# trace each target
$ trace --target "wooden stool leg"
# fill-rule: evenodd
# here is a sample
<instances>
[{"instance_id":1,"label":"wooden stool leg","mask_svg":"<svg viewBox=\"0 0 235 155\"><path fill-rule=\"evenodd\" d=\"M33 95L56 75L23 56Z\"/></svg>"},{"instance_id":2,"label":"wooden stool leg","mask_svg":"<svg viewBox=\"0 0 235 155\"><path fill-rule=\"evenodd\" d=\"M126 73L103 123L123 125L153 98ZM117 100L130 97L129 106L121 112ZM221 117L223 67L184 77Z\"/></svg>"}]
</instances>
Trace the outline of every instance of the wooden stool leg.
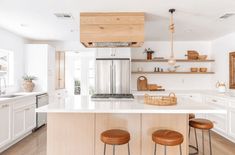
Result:
<instances>
[{"instance_id":1,"label":"wooden stool leg","mask_svg":"<svg viewBox=\"0 0 235 155\"><path fill-rule=\"evenodd\" d=\"M202 130L202 149L203 155L205 154L204 147L204 130Z\"/></svg>"},{"instance_id":2,"label":"wooden stool leg","mask_svg":"<svg viewBox=\"0 0 235 155\"><path fill-rule=\"evenodd\" d=\"M157 144L155 143L154 151L154 155L156 155Z\"/></svg>"},{"instance_id":3,"label":"wooden stool leg","mask_svg":"<svg viewBox=\"0 0 235 155\"><path fill-rule=\"evenodd\" d=\"M115 145L113 145L113 155L115 155Z\"/></svg>"},{"instance_id":4,"label":"wooden stool leg","mask_svg":"<svg viewBox=\"0 0 235 155\"><path fill-rule=\"evenodd\" d=\"M166 155L166 146L164 146L164 155Z\"/></svg>"},{"instance_id":5,"label":"wooden stool leg","mask_svg":"<svg viewBox=\"0 0 235 155\"><path fill-rule=\"evenodd\" d=\"M106 154L106 143L104 143L104 155Z\"/></svg>"},{"instance_id":6,"label":"wooden stool leg","mask_svg":"<svg viewBox=\"0 0 235 155\"><path fill-rule=\"evenodd\" d=\"M130 147L128 142L128 155L130 155Z\"/></svg>"},{"instance_id":7,"label":"wooden stool leg","mask_svg":"<svg viewBox=\"0 0 235 155\"><path fill-rule=\"evenodd\" d=\"M191 127L189 125L189 135L188 136L190 141L190 139Z\"/></svg>"},{"instance_id":8,"label":"wooden stool leg","mask_svg":"<svg viewBox=\"0 0 235 155\"><path fill-rule=\"evenodd\" d=\"M211 138L211 134L209 129L208 133L209 131L209 139L210 151L210 155L212 155L212 149Z\"/></svg>"},{"instance_id":9,"label":"wooden stool leg","mask_svg":"<svg viewBox=\"0 0 235 155\"><path fill-rule=\"evenodd\" d=\"M182 149L181 144L179 145L180 151L180 155L182 155Z\"/></svg>"}]
</instances>

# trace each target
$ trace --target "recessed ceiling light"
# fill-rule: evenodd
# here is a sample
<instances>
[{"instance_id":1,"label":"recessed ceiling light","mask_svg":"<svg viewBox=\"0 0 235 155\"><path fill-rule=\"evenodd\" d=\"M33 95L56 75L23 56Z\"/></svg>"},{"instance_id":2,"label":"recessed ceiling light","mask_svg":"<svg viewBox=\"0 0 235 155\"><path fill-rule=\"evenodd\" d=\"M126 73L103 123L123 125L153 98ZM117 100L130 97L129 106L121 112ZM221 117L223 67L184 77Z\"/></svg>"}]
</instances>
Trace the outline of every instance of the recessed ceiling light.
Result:
<instances>
[{"instance_id":1,"label":"recessed ceiling light","mask_svg":"<svg viewBox=\"0 0 235 155\"><path fill-rule=\"evenodd\" d=\"M28 27L28 25L26 24L20 24L21 27Z\"/></svg>"},{"instance_id":2,"label":"recessed ceiling light","mask_svg":"<svg viewBox=\"0 0 235 155\"><path fill-rule=\"evenodd\" d=\"M73 18L71 14L69 13L54 13L55 16L60 19L72 19Z\"/></svg>"},{"instance_id":3,"label":"recessed ceiling light","mask_svg":"<svg viewBox=\"0 0 235 155\"><path fill-rule=\"evenodd\" d=\"M71 29L70 32L77 32L79 30L75 29Z\"/></svg>"}]
</instances>

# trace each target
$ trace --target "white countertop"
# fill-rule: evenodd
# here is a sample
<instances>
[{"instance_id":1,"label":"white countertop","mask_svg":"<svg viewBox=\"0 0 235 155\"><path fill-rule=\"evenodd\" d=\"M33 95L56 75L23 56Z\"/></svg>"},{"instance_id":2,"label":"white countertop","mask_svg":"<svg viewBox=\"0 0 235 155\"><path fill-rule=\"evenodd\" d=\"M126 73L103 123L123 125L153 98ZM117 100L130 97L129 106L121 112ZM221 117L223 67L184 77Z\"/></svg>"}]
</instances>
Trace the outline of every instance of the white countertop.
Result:
<instances>
[{"instance_id":1,"label":"white countertop","mask_svg":"<svg viewBox=\"0 0 235 155\"><path fill-rule=\"evenodd\" d=\"M166 95L172 92L173 92L177 95L186 95L191 94L189 95L196 94L211 95L215 96L229 99L234 100L235 100L235 92L233 92L219 93L218 91L214 90L174 90L158 91L142 91L132 90L132 94L137 95L142 95L146 94L153 95Z\"/></svg>"},{"instance_id":2,"label":"white countertop","mask_svg":"<svg viewBox=\"0 0 235 155\"><path fill-rule=\"evenodd\" d=\"M2 98L0 96L0 104L3 103L4 103L16 100L16 99L20 99L26 97L34 96L46 93L47 92L15 92L17 93L13 93L4 95L3 96L13 95L17 95L16 97L12 97L6 98L8 97L4 98L6 97Z\"/></svg>"},{"instance_id":3,"label":"white countertop","mask_svg":"<svg viewBox=\"0 0 235 155\"><path fill-rule=\"evenodd\" d=\"M108 100L92 101L89 96L71 96L73 97L68 97L64 99L56 99L52 101L49 102L49 105L41 107L37 109L36 108L36 112L57 113L170 113L226 113L226 111L224 110L219 109L210 105L208 105L201 103L196 102L182 97L178 97L178 101L177 105L171 106L157 106L144 104L143 100L143 96L135 96L135 100Z\"/></svg>"}]
</instances>

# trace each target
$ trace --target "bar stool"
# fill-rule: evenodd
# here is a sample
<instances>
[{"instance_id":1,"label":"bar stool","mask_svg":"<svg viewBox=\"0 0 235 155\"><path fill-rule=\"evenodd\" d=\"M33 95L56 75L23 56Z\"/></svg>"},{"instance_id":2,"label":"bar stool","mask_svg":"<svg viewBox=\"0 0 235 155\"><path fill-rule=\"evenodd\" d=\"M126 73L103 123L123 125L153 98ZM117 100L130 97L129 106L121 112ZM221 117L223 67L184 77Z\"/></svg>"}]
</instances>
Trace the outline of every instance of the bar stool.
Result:
<instances>
[{"instance_id":1,"label":"bar stool","mask_svg":"<svg viewBox=\"0 0 235 155\"><path fill-rule=\"evenodd\" d=\"M195 114L191 113L189 115L189 120L194 119L195 118ZM189 128L189 136L190 138L191 129L190 125Z\"/></svg>"},{"instance_id":2,"label":"bar stool","mask_svg":"<svg viewBox=\"0 0 235 155\"><path fill-rule=\"evenodd\" d=\"M189 120L192 119L196 118L195 117L195 114L191 113L189 115Z\"/></svg>"},{"instance_id":3,"label":"bar stool","mask_svg":"<svg viewBox=\"0 0 235 155\"><path fill-rule=\"evenodd\" d=\"M120 145L127 144L128 148L128 155L130 155L130 148L129 146L130 136L129 132L123 130L115 129L110 129L112 130L107 130L102 133L101 134L101 138L100 138L101 140L104 144L104 155L106 154L106 144L111 145L113 145L113 155L115 155L115 147L116 145Z\"/></svg>"},{"instance_id":4,"label":"bar stool","mask_svg":"<svg viewBox=\"0 0 235 155\"><path fill-rule=\"evenodd\" d=\"M175 131L169 130L159 130L155 131L152 135L152 139L154 143L155 141L154 155L156 155L157 149L157 144L164 145L164 155L166 155L166 146L172 146L179 145L180 153L180 155L182 155L182 150L181 145L183 142L183 135L180 133Z\"/></svg>"},{"instance_id":5,"label":"bar stool","mask_svg":"<svg viewBox=\"0 0 235 155\"><path fill-rule=\"evenodd\" d=\"M214 126L212 122L211 121L206 119L197 118L195 119L191 119L189 122L190 127L193 127L194 129L196 143L196 147L191 145L189 146L197 151L194 153L190 153L190 155L198 154L199 149L198 148L198 143L196 129L200 129L202 132L202 149L203 155L205 154L204 147L204 130L207 130L209 134L209 143L210 151L210 155L212 155L211 137L210 131L213 127Z\"/></svg>"}]
</instances>

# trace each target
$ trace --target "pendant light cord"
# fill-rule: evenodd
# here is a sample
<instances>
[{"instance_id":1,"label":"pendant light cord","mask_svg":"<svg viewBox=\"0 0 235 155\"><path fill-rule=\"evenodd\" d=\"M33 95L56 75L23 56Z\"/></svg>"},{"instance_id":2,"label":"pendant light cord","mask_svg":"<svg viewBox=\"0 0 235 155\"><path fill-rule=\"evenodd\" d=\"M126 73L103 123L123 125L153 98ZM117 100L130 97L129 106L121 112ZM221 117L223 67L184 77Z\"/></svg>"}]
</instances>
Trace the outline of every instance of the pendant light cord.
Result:
<instances>
[{"instance_id":1,"label":"pendant light cord","mask_svg":"<svg viewBox=\"0 0 235 155\"><path fill-rule=\"evenodd\" d=\"M175 11L175 9L170 9L169 12L171 13L170 24L170 29L169 27L171 34L171 38L170 36L171 40L171 58L174 58L174 42L173 44L174 38L174 25L173 18L173 14Z\"/></svg>"}]
</instances>

